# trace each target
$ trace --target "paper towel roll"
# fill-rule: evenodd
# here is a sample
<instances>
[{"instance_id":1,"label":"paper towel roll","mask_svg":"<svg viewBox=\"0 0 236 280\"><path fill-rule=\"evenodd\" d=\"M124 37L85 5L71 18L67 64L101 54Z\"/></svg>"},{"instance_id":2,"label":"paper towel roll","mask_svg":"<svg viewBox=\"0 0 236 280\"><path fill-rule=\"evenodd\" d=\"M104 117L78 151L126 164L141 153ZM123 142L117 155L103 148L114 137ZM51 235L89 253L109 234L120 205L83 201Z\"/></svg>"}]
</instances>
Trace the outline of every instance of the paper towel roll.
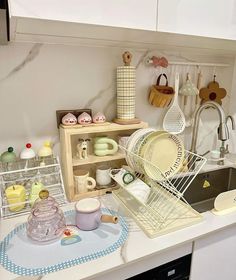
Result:
<instances>
[{"instance_id":1,"label":"paper towel roll","mask_svg":"<svg viewBox=\"0 0 236 280\"><path fill-rule=\"evenodd\" d=\"M119 66L121 67L117 67L117 117L120 119L127 120L136 118L135 117L135 102L136 80L136 68L133 66Z\"/></svg>"}]
</instances>

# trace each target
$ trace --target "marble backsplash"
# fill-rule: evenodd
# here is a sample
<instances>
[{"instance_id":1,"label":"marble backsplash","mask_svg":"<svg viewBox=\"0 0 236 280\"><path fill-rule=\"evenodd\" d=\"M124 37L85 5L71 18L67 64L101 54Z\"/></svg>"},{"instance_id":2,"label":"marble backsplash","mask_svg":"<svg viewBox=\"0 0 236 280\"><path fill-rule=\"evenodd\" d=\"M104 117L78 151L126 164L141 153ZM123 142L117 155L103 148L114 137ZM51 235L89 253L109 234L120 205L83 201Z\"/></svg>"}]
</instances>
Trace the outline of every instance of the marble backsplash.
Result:
<instances>
[{"instance_id":1,"label":"marble backsplash","mask_svg":"<svg viewBox=\"0 0 236 280\"><path fill-rule=\"evenodd\" d=\"M56 123L56 109L68 109L91 108L93 113L100 111L104 112L108 120L112 120L116 115L116 67L122 65L122 53L128 49L116 47L73 46L46 44L20 43L13 43L6 46L0 46L0 152L4 151L9 146L13 146L18 154L26 142L31 142L37 151L44 140L50 140L55 144L54 149L57 154L59 150L59 141ZM167 109L152 107L148 102L148 95L150 86L156 83L157 76L163 71L168 75L170 85L174 86L174 72L179 71L181 84L185 79L188 71L196 84L198 70L197 66L170 66L166 69L162 70L146 64L146 58L153 55L160 56L165 56L171 61L186 61L219 62L230 63L230 67L223 68L217 67L201 67L203 77L201 83L204 88L212 79L215 73L221 87L225 87L228 93L222 104L227 113L229 109L234 63L233 57L224 57L199 54L197 50L190 53L175 51L140 49L129 49L133 56L132 65L136 66L136 116L150 125L158 129L162 128L162 121ZM209 109L203 113L198 146L200 153L213 148L217 145L216 126L219 118L213 110ZM182 136L188 149L191 138L191 127L188 127ZM194 99L188 100L187 115L190 120L194 107ZM180 97L179 102L183 105Z\"/></svg>"}]
</instances>

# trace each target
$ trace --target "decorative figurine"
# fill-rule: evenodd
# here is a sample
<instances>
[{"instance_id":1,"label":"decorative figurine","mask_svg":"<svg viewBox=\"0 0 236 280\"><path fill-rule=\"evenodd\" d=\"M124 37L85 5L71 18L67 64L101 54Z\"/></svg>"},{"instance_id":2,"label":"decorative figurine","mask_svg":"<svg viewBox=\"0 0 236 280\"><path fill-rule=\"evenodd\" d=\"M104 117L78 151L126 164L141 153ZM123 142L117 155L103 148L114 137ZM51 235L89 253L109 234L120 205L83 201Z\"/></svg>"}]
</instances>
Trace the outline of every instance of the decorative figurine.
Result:
<instances>
[{"instance_id":1,"label":"decorative figurine","mask_svg":"<svg viewBox=\"0 0 236 280\"><path fill-rule=\"evenodd\" d=\"M88 143L86 143L90 141L90 139L80 139L82 138L78 139L79 142L76 147L77 149L77 157L80 159L86 159L88 156L87 157Z\"/></svg>"},{"instance_id":2,"label":"decorative figurine","mask_svg":"<svg viewBox=\"0 0 236 280\"><path fill-rule=\"evenodd\" d=\"M106 120L106 118L104 114L100 112L96 113L93 117L93 122L96 123L104 123Z\"/></svg>"},{"instance_id":3,"label":"decorative figurine","mask_svg":"<svg viewBox=\"0 0 236 280\"><path fill-rule=\"evenodd\" d=\"M29 177L35 176L37 174L37 170L35 169L31 170L28 170L28 168L35 168L36 164L36 155L35 151L31 148L33 146L29 143L27 143L26 146L27 147L23 149L20 154L20 159L22 159L24 163L24 168L26 171L24 175L24 176Z\"/></svg>"},{"instance_id":4,"label":"decorative figurine","mask_svg":"<svg viewBox=\"0 0 236 280\"><path fill-rule=\"evenodd\" d=\"M87 113L85 112L84 112L78 116L78 123L82 125L87 124L91 124L92 120L91 116Z\"/></svg>"},{"instance_id":5,"label":"decorative figurine","mask_svg":"<svg viewBox=\"0 0 236 280\"><path fill-rule=\"evenodd\" d=\"M1 161L4 163L14 162L16 159L16 153L15 155L13 147L9 147L8 150L3 153L2 154L0 158L0 162Z\"/></svg>"},{"instance_id":6,"label":"decorative figurine","mask_svg":"<svg viewBox=\"0 0 236 280\"><path fill-rule=\"evenodd\" d=\"M42 159L41 163L40 161L40 166L45 166L45 161L43 160L47 159L52 158L53 156L53 152L51 146L51 142L49 141L45 141L43 146L39 149L38 154L39 158Z\"/></svg>"},{"instance_id":7,"label":"decorative figurine","mask_svg":"<svg viewBox=\"0 0 236 280\"><path fill-rule=\"evenodd\" d=\"M208 101L214 101L221 105L222 105L222 100L226 95L227 93L225 89L224 88L220 88L219 84L216 80L216 75L214 75L214 78L212 82L210 82L206 88L201 88L199 94L200 99L201 97L201 104Z\"/></svg>"},{"instance_id":8,"label":"decorative figurine","mask_svg":"<svg viewBox=\"0 0 236 280\"><path fill-rule=\"evenodd\" d=\"M40 192L44 187L44 185L40 182L34 182L31 187L29 198L31 207L33 206L35 201L39 198L39 194Z\"/></svg>"},{"instance_id":9,"label":"decorative figurine","mask_svg":"<svg viewBox=\"0 0 236 280\"><path fill-rule=\"evenodd\" d=\"M9 205L9 210L13 212L17 212L21 210L25 207L26 193L25 187L22 185L13 185L6 188L5 193L8 205ZM16 204L19 203L18 205L14 205L12 204Z\"/></svg>"},{"instance_id":10,"label":"decorative figurine","mask_svg":"<svg viewBox=\"0 0 236 280\"><path fill-rule=\"evenodd\" d=\"M69 126L77 124L77 118L71 113L69 113L65 115L62 119L62 124L65 125Z\"/></svg>"},{"instance_id":11,"label":"decorative figurine","mask_svg":"<svg viewBox=\"0 0 236 280\"><path fill-rule=\"evenodd\" d=\"M36 155L34 151L31 147L32 147L31 143L27 143L26 146L26 148L21 151L20 156L21 159L30 159L35 158Z\"/></svg>"}]
</instances>

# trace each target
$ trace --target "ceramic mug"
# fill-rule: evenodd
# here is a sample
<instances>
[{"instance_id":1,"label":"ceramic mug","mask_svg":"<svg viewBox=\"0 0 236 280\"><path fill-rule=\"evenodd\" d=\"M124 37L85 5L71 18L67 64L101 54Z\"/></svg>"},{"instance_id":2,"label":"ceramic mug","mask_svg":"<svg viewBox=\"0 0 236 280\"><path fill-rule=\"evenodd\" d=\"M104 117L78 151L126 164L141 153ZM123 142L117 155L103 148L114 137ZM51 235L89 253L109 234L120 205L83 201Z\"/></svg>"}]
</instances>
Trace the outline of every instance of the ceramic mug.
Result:
<instances>
[{"instance_id":1,"label":"ceramic mug","mask_svg":"<svg viewBox=\"0 0 236 280\"><path fill-rule=\"evenodd\" d=\"M110 175L117 183L125 188L131 194L137 199L141 202L145 204L147 202L151 189L145 182L135 176L134 174L123 168L119 169L114 169L110 171Z\"/></svg>"},{"instance_id":2,"label":"ceramic mug","mask_svg":"<svg viewBox=\"0 0 236 280\"><path fill-rule=\"evenodd\" d=\"M76 226L82 230L88 230L86 231L93 230L97 228L98 228L101 222L110 223L115 223L115 225L118 221L118 217L116 216L106 215L102 215L101 208L101 204L99 200L94 198L86 198L78 201L75 206L76 214Z\"/></svg>"},{"instance_id":3,"label":"ceramic mug","mask_svg":"<svg viewBox=\"0 0 236 280\"><path fill-rule=\"evenodd\" d=\"M110 173L111 168L110 168L106 166L101 166L97 168L96 173L96 181L98 185L102 186L106 186L110 184L112 180L109 173Z\"/></svg>"},{"instance_id":4,"label":"ceramic mug","mask_svg":"<svg viewBox=\"0 0 236 280\"><path fill-rule=\"evenodd\" d=\"M89 178L89 173L87 170L83 170L82 169L74 171L74 179L76 188L78 193L85 193L89 190L91 190L95 188L96 186L96 182L94 178L90 177Z\"/></svg>"},{"instance_id":5,"label":"ceramic mug","mask_svg":"<svg viewBox=\"0 0 236 280\"><path fill-rule=\"evenodd\" d=\"M119 150L122 154L126 154L125 153L125 149L128 149L127 148L127 144L130 137L131 136L118 136L118 143L120 147ZM124 148L125 148L124 150L123 148Z\"/></svg>"},{"instance_id":6,"label":"ceramic mug","mask_svg":"<svg viewBox=\"0 0 236 280\"><path fill-rule=\"evenodd\" d=\"M96 137L94 143L94 154L98 156L101 156L112 155L118 151L118 145L116 141L112 139L105 136L100 136L102 137Z\"/></svg>"}]
</instances>

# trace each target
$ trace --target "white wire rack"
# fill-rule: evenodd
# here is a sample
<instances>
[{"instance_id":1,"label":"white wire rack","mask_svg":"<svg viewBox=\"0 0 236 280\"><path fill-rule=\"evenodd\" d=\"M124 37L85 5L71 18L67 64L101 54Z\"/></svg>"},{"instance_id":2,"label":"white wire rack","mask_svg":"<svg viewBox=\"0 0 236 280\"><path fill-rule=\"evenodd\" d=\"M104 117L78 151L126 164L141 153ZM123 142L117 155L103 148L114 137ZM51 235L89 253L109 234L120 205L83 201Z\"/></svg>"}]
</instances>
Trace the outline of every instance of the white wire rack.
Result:
<instances>
[{"instance_id":1,"label":"white wire rack","mask_svg":"<svg viewBox=\"0 0 236 280\"><path fill-rule=\"evenodd\" d=\"M195 224L202 220L202 216L190 206L184 198L184 193L190 185L205 163L207 159L186 150L182 165L178 173L168 179L156 166L137 155L125 150L127 162L134 161L138 171L128 168L128 174L130 171L134 179L131 183L126 184L120 181L116 181L120 185L119 189L114 191L113 195L116 200L123 205L130 215L134 218L137 223L150 238L165 234L181 228ZM140 187L138 187L141 181L150 188L149 189L146 199L140 199ZM148 176L145 170L151 170L152 178ZM112 179L116 180L115 175Z\"/></svg>"},{"instance_id":2,"label":"white wire rack","mask_svg":"<svg viewBox=\"0 0 236 280\"><path fill-rule=\"evenodd\" d=\"M29 200L29 196L31 189L33 183L38 182L43 184L44 188L48 190L51 196L55 198L59 205L67 203L62 176L60 164L58 156L52 158L44 159L44 166L40 166L42 160L38 159L31 160L27 161L23 160L18 160L13 163L4 163L0 162L0 218L8 218L28 213L31 211L31 201ZM5 192L6 188L13 185L23 185L26 190L26 200L23 202L9 204L7 200ZM9 207L23 205L24 205L23 209L16 211L11 211Z\"/></svg>"}]
</instances>

